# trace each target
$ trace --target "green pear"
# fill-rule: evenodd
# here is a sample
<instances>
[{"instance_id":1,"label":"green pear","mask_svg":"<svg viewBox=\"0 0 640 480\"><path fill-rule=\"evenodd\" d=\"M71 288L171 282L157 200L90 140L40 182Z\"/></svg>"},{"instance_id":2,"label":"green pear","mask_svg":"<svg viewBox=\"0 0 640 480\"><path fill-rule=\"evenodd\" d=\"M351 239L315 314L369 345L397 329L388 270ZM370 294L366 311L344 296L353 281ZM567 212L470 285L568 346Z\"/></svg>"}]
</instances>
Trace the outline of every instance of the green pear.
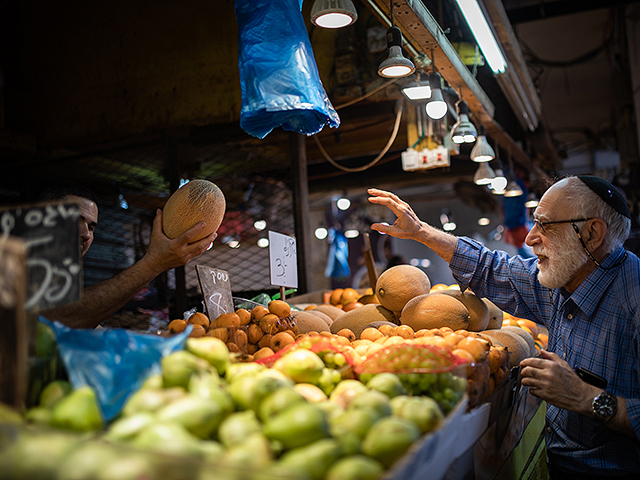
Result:
<instances>
[{"instance_id":1,"label":"green pear","mask_svg":"<svg viewBox=\"0 0 640 480\"><path fill-rule=\"evenodd\" d=\"M349 405L348 410L349 411L361 409L369 409L377 413L379 417L383 417L391 415L392 411L389 397L381 392L374 390L369 390L361 393L352 400Z\"/></svg>"},{"instance_id":2,"label":"green pear","mask_svg":"<svg viewBox=\"0 0 640 480\"><path fill-rule=\"evenodd\" d=\"M241 411L251 409L253 393L257 379L257 374L247 374L236 378L228 387L228 391L234 403L236 410Z\"/></svg>"},{"instance_id":3,"label":"green pear","mask_svg":"<svg viewBox=\"0 0 640 480\"><path fill-rule=\"evenodd\" d=\"M30 408L25 414L24 417L27 422L32 423L43 425L50 425L53 417L53 413L51 409L39 406Z\"/></svg>"},{"instance_id":4,"label":"green pear","mask_svg":"<svg viewBox=\"0 0 640 480\"><path fill-rule=\"evenodd\" d=\"M153 374L146 379L141 386L141 388L160 389L164 387L164 383L163 379L162 374Z\"/></svg>"},{"instance_id":5,"label":"green pear","mask_svg":"<svg viewBox=\"0 0 640 480\"><path fill-rule=\"evenodd\" d=\"M285 387L293 388L295 384L292 380L277 370L269 369L261 372L255 377L256 381L252 385L250 404L250 408L257 412L260 404L265 397L279 389Z\"/></svg>"},{"instance_id":6,"label":"green pear","mask_svg":"<svg viewBox=\"0 0 640 480\"><path fill-rule=\"evenodd\" d=\"M103 426L102 415L95 392L90 386L84 386L77 389L58 401L53 407L51 425L61 428L79 431L91 431L100 430Z\"/></svg>"},{"instance_id":7,"label":"green pear","mask_svg":"<svg viewBox=\"0 0 640 480\"><path fill-rule=\"evenodd\" d=\"M357 380L351 379L345 379L338 383L329 396L329 399L346 409L354 398L361 393L368 391L368 389L364 384Z\"/></svg>"},{"instance_id":8,"label":"green pear","mask_svg":"<svg viewBox=\"0 0 640 480\"><path fill-rule=\"evenodd\" d=\"M52 328L42 322L38 322L36 330L36 343L35 356L38 358L51 358L56 352L57 347L55 334Z\"/></svg>"},{"instance_id":9,"label":"green pear","mask_svg":"<svg viewBox=\"0 0 640 480\"><path fill-rule=\"evenodd\" d=\"M82 444L67 455L62 461L57 469L57 480L92 480L96 479L100 472L105 468L113 461L120 456L120 452L108 445L97 442L87 442Z\"/></svg>"},{"instance_id":10,"label":"green pear","mask_svg":"<svg viewBox=\"0 0 640 480\"><path fill-rule=\"evenodd\" d=\"M280 441L286 449L301 447L315 441L329 436L329 424L324 411L313 404L301 402L294 404L277 415L271 418L264 424L263 431L270 439Z\"/></svg>"},{"instance_id":11,"label":"green pear","mask_svg":"<svg viewBox=\"0 0 640 480\"><path fill-rule=\"evenodd\" d=\"M355 455L361 453L361 448L362 438L356 433L351 431L343 430L343 431L332 433L332 437L338 442L342 450L342 454L346 456L349 455Z\"/></svg>"},{"instance_id":12,"label":"green pear","mask_svg":"<svg viewBox=\"0 0 640 480\"><path fill-rule=\"evenodd\" d=\"M188 388L189 381L191 376L196 373L206 371L210 371L213 367L205 360L185 350L180 350L170 354L162 359L161 363L162 367L163 383L165 388L176 387Z\"/></svg>"},{"instance_id":13,"label":"green pear","mask_svg":"<svg viewBox=\"0 0 640 480\"><path fill-rule=\"evenodd\" d=\"M56 380L51 382L44 387L40 395L39 406L46 408L52 408L57 401L69 394L72 390L72 386L68 381L60 380Z\"/></svg>"},{"instance_id":14,"label":"green pear","mask_svg":"<svg viewBox=\"0 0 640 480\"><path fill-rule=\"evenodd\" d=\"M18 411L4 403L0 401L0 424L18 425L22 424L24 419Z\"/></svg>"},{"instance_id":15,"label":"green pear","mask_svg":"<svg viewBox=\"0 0 640 480\"><path fill-rule=\"evenodd\" d=\"M338 404L327 399L327 400L322 401L314 403L324 411L329 421L335 417L342 415L346 410Z\"/></svg>"},{"instance_id":16,"label":"green pear","mask_svg":"<svg viewBox=\"0 0 640 480\"><path fill-rule=\"evenodd\" d=\"M165 421L166 422L156 421L141 430L139 434L131 441L131 445L144 450L149 450L159 453L175 455L201 455L200 440L189 432L185 427L178 423Z\"/></svg>"},{"instance_id":17,"label":"green pear","mask_svg":"<svg viewBox=\"0 0 640 480\"><path fill-rule=\"evenodd\" d=\"M293 404L301 402L306 402L305 398L293 388L288 386L282 386L264 397L260 402L257 410L258 416L262 422L266 422L270 418L276 415Z\"/></svg>"},{"instance_id":18,"label":"green pear","mask_svg":"<svg viewBox=\"0 0 640 480\"><path fill-rule=\"evenodd\" d=\"M212 440L208 440L206 441L199 442L198 447L200 450L204 461L217 463L225 451L225 447L219 442Z\"/></svg>"},{"instance_id":19,"label":"green pear","mask_svg":"<svg viewBox=\"0 0 640 480\"><path fill-rule=\"evenodd\" d=\"M303 348L291 351L285 354L274 363L273 368L283 373L297 383L309 383L316 384L320 378L325 367L323 360L315 353L309 350Z\"/></svg>"},{"instance_id":20,"label":"green pear","mask_svg":"<svg viewBox=\"0 0 640 480\"><path fill-rule=\"evenodd\" d=\"M395 415L401 409L404 404L412 398L411 396L407 395L400 395L391 399L390 403L392 410L392 414Z\"/></svg>"},{"instance_id":21,"label":"green pear","mask_svg":"<svg viewBox=\"0 0 640 480\"><path fill-rule=\"evenodd\" d=\"M225 379L231 384L237 379L245 375L256 375L260 372L266 370L267 367L265 365L254 362L250 362L246 363L233 363L228 366L225 376Z\"/></svg>"},{"instance_id":22,"label":"green pear","mask_svg":"<svg viewBox=\"0 0 640 480\"><path fill-rule=\"evenodd\" d=\"M186 349L195 355L205 360L214 367L219 375L224 375L230 363L230 353L225 343L217 337L208 337L188 338L186 342Z\"/></svg>"},{"instance_id":23,"label":"green pear","mask_svg":"<svg viewBox=\"0 0 640 480\"><path fill-rule=\"evenodd\" d=\"M214 374L201 374L192 376L189 385L189 392L194 395L217 403L226 413L225 416L233 412L235 408L233 399L227 389L215 372Z\"/></svg>"},{"instance_id":24,"label":"green pear","mask_svg":"<svg viewBox=\"0 0 640 480\"><path fill-rule=\"evenodd\" d=\"M240 412L236 412L229 415L222 421L218 429L218 438L228 449L241 443L251 434L261 431L261 426L255 413L253 410L247 410Z\"/></svg>"},{"instance_id":25,"label":"green pear","mask_svg":"<svg viewBox=\"0 0 640 480\"><path fill-rule=\"evenodd\" d=\"M365 437L369 430L380 417L378 413L371 409L367 408L361 409L350 409L341 415L330 420L331 434L335 436L343 432L352 432L357 434L362 439Z\"/></svg>"},{"instance_id":26,"label":"green pear","mask_svg":"<svg viewBox=\"0 0 640 480\"><path fill-rule=\"evenodd\" d=\"M138 480L142 479L147 480L159 480L167 477L160 472L154 466L154 458L148 455L137 453L125 453L110 461L97 475L96 480Z\"/></svg>"},{"instance_id":27,"label":"green pear","mask_svg":"<svg viewBox=\"0 0 640 480\"><path fill-rule=\"evenodd\" d=\"M394 409L394 415L414 421L418 426L423 434L427 433L435 429L439 424L443 420L444 416L437 402L433 398L422 396L409 397L399 408Z\"/></svg>"},{"instance_id":28,"label":"green pear","mask_svg":"<svg viewBox=\"0 0 640 480\"><path fill-rule=\"evenodd\" d=\"M227 412L222 406L215 402L193 395L187 395L170 403L157 412L157 419L160 421L175 422L184 426L189 432L198 437L203 439L207 439L215 432L222 421L227 416Z\"/></svg>"},{"instance_id":29,"label":"green pear","mask_svg":"<svg viewBox=\"0 0 640 480\"><path fill-rule=\"evenodd\" d=\"M279 461L280 465L296 471L300 471L306 474L313 480L322 480L329 469L342 455L342 450L338 442L334 439L327 438L318 440L305 446L299 448L295 448L284 453Z\"/></svg>"},{"instance_id":30,"label":"green pear","mask_svg":"<svg viewBox=\"0 0 640 480\"><path fill-rule=\"evenodd\" d=\"M381 373L372 377L366 384L369 389L378 391L386 394L390 399L400 395L406 395L407 391L403 384L398 376L392 373Z\"/></svg>"},{"instance_id":31,"label":"green pear","mask_svg":"<svg viewBox=\"0 0 640 480\"><path fill-rule=\"evenodd\" d=\"M185 389L178 387L174 387L165 389L142 388L135 392L128 398L123 407L121 414L127 416L143 412L154 413L169 403L186 395Z\"/></svg>"},{"instance_id":32,"label":"green pear","mask_svg":"<svg viewBox=\"0 0 640 480\"><path fill-rule=\"evenodd\" d=\"M132 415L120 417L112 422L109 426L103 438L109 441L120 442L129 440L135 437L145 428L150 425L155 421L155 417L151 413L145 412L141 412Z\"/></svg>"},{"instance_id":33,"label":"green pear","mask_svg":"<svg viewBox=\"0 0 640 480\"><path fill-rule=\"evenodd\" d=\"M220 463L226 467L259 470L270 464L273 460L273 454L267 438L260 432L254 432L241 442L233 446L224 452L220 459Z\"/></svg>"},{"instance_id":34,"label":"green pear","mask_svg":"<svg viewBox=\"0 0 640 480\"><path fill-rule=\"evenodd\" d=\"M353 455L340 459L332 465L326 475L325 480L375 480L379 478L385 470L380 463L373 459L362 455Z\"/></svg>"},{"instance_id":35,"label":"green pear","mask_svg":"<svg viewBox=\"0 0 640 480\"><path fill-rule=\"evenodd\" d=\"M419 439L421 433L419 427L412 421L403 418L392 416L388 416L379 420L371 427L364 440L361 447L364 454L379 461L387 468L391 466L396 460L402 456L415 441Z\"/></svg>"},{"instance_id":36,"label":"green pear","mask_svg":"<svg viewBox=\"0 0 640 480\"><path fill-rule=\"evenodd\" d=\"M4 449L0 449L0 477L10 479L25 479L54 480L56 476L56 470L63 458L79 444L77 436L60 433L50 430L34 434L24 431L15 440L8 444Z\"/></svg>"}]
</instances>

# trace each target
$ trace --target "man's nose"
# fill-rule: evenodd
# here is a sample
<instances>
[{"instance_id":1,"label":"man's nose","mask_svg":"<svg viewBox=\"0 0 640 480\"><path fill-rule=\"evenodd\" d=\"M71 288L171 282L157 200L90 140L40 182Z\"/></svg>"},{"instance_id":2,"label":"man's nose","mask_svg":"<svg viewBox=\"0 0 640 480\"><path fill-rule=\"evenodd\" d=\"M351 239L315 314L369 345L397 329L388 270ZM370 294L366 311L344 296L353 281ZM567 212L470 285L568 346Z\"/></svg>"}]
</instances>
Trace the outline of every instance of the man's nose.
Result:
<instances>
[{"instance_id":1,"label":"man's nose","mask_svg":"<svg viewBox=\"0 0 640 480\"><path fill-rule=\"evenodd\" d=\"M534 225L529 231L525 239L525 243L529 246L533 245L539 241L539 238L536 227Z\"/></svg>"},{"instance_id":2,"label":"man's nose","mask_svg":"<svg viewBox=\"0 0 640 480\"><path fill-rule=\"evenodd\" d=\"M80 229L80 237L84 239L88 239L90 236L90 231L87 224L81 221L79 231Z\"/></svg>"}]
</instances>

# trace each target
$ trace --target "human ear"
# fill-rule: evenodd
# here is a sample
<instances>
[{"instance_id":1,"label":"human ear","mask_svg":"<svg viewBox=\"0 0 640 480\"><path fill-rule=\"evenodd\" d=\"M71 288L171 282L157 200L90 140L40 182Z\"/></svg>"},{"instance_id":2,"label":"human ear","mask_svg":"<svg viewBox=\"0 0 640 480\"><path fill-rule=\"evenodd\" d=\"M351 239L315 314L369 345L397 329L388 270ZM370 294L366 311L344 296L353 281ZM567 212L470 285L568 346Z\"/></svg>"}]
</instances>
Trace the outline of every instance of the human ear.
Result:
<instances>
[{"instance_id":1,"label":"human ear","mask_svg":"<svg viewBox=\"0 0 640 480\"><path fill-rule=\"evenodd\" d=\"M601 246L604 241L606 234L607 230L607 226L604 220L599 218L591 219L587 224L586 241L591 244L593 249L596 249Z\"/></svg>"}]
</instances>

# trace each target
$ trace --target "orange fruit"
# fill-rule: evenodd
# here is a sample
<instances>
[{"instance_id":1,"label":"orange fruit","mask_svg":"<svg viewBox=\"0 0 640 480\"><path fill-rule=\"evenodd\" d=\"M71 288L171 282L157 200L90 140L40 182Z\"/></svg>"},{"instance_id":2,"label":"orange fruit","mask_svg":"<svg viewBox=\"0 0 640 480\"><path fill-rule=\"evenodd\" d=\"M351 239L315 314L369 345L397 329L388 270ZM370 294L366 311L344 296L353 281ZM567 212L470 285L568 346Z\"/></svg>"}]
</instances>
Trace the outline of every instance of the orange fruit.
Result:
<instances>
[{"instance_id":1,"label":"orange fruit","mask_svg":"<svg viewBox=\"0 0 640 480\"><path fill-rule=\"evenodd\" d=\"M451 353L457 357L463 359L464 363L475 363L476 361L473 355L468 351L467 350L458 348L459 349L454 349Z\"/></svg>"},{"instance_id":2,"label":"orange fruit","mask_svg":"<svg viewBox=\"0 0 640 480\"><path fill-rule=\"evenodd\" d=\"M373 342L384 336L385 335L376 328L372 327L368 327L363 330L360 336L360 339L368 340L372 342Z\"/></svg>"},{"instance_id":3,"label":"orange fruit","mask_svg":"<svg viewBox=\"0 0 640 480\"><path fill-rule=\"evenodd\" d=\"M341 296L344 290L344 289L340 288L337 288L332 291L329 299L329 303L333 305L337 305L341 304L340 299L341 301Z\"/></svg>"},{"instance_id":4,"label":"orange fruit","mask_svg":"<svg viewBox=\"0 0 640 480\"><path fill-rule=\"evenodd\" d=\"M197 338L198 337L202 337L206 336L207 333L205 329L202 325L196 324L191 324L193 325L193 329L189 335L189 337L193 337Z\"/></svg>"},{"instance_id":5,"label":"orange fruit","mask_svg":"<svg viewBox=\"0 0 640 480\"><path fill-rule=\"evenodd\" d=\"M355 302L359 299L361 295L353 288L349 287L344 289L340 297L339 303L344 306L350 303Z\"/></svg>"},{"instance_id":6,"label":"orange fruit","mask_svg":"<svg viewBox=\"0 0 640 480\"><path fill-rule=\"evenodd\" d=\"M259 323L259 322L266 314L270 313L268 309L268 308L263 305L258 305L252 309L251 314L251 318L254 323Z\"/></svg>"},{"instance_id":7,"label":"orange fruit","mask_svg":"<svg viewBox=\"0 0 640 480\"><path fill-rule=\"evenodd\" d=\"M337 332L337 335L343 337L347 338L350 342L352 342L357 339L355 333L351 330L347 328L344 328Z\"/></svg>"},{"instance_id":8,"label":"orange fruit","mask_svg":"<svg viewBox=\"0 0 640 480\"><path fill-rule=\"evenodd\" d=\"M193 324L197 324L202 326L206 329L209 326L210 322L209 318L204 314L199 312L198 312L196 313L195 313L189 317L188 323Z\"/></svg>"},{"instance_id":9,"label":"orange fruit","mask_svg":"<svg viewBox=\"0 0 640 480\"><path fill-rule=\"evenodd\" d=\"M182 319L175 319L170 322L168 326L168 331L173 334L179 333L183 331L184 331L188 324L186 320Z\"/></svg>"},{"instance_id":10,"label":"orange fruit","mask_svg":"<svg viewBox=\"0 0 640 480\"><path fill-rule=\"evenodd\" d=\"M488 353L489 355L490 346L488 342L482 339L477 338L473 337L466 337L459 341L456 348L461 349L468 351L473 357L478 364L486 360Z\"/></svg>"},{"instance_id":11,"label":"orange fruit","mask_svg":"<svg viewBox=\"0 0 640 480\"><path fill-rule=\"evenodd\" d=\"M237 309L235 313L237 314L240 319L240 326L244 326L249 324L251 320L251 314L248 310L244 309L240 308L242 309Z\"/></svg>"}]
</instances>

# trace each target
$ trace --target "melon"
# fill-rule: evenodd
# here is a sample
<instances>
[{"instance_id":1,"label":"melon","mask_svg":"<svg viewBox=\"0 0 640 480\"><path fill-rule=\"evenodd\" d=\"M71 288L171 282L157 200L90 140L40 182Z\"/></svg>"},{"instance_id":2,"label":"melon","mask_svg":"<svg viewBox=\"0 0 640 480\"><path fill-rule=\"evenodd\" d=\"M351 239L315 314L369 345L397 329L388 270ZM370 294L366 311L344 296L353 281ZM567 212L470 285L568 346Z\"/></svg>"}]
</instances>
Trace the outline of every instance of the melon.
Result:
<instances>
[{"instance_id":1,"label":"melon","mask_svg":"<svg viewBox=\"0 0 640 480\"><path fill-rule=\"evenodd\" d=\"M314 331L319 333L322 332L329 332L330 330L325 320L324 320L317 315L314 315L308 311L299 311L292 314L292 316L298 329L299 334L305 334Z\"/></svg>"},{"instance_id":2,"label":"melon","mask_svg":"<svg viewBox=\"0 0 640 480\"><path fill-rule=\"evenodd\" d=\"M332 333L336 333L344 328L348 328L359 338L363 330L370 324L377 321L385 321L394 323L396 326L394 313L381 305L375 304L367 304L345 313L334 320L330 328Z\"/></svg>"},{"instance_id":3,"label":"melon","mask_svg":"<svg viewBox=\"0 0 640 480\"><path fill-rule=\"evenodd\" d=\"M326 325L330 327L333 322L332 318L326 314L320 311L316 311L316 309L315 309L307 311L310 313L317 316L321 319L326 323Z\"/></svg>"},{"instance_id":4,"label":"melon","mask_svg":"<svg viewBox=\"0 0 640 480\"><path fill-rule=\"evenodd\" d=\"M461 302L452 296L446 295L441 295L439 290L438 292L423 294L412 299L406 304L401 313L400 322L411 327L416 331L423 329L428 329L446 327L450 327L453 331L463 329L468 330L470 316L467 307Z\"/></svg>"},{"instance_id":5,"label":"melon","mask_svg":"<svg viewBox=\"0 0 640 480\"><path fill-rule=\"evenodd\" d=\"M486 298L482 298L482 301L487 305L489 312L489 322L486 328L487 330L492 329L501 329L504 316L504 312L492 302Z\"/></svg>"},{"instance_id":6,"label":"melon","mask_svg":"<svg viewBox=\"0 0 640 480\"><path fill-rule=\"evenodd\" d=\"M222 222L226 207L225 197L219 187L207 180L197 179L187 183L173 193L166 203L163 209L163 230L166 236L173 239L178 237L200 222L205 222L206 227L200 236L191 242L195 242L217 231Z\"/></svg>"},{"instance_id":7,"label":"melon","mask_svg":"<svg viewBox=\"0 0 640 480\"><path fill-rule=\"evenodd\" d=\"M417 296L429 293L431 288L431 283L427 274L421 269L415 266L409 265L396 265L384 271L377 280L375 290L375 294L383 307L394 312L401 312L407 302Z\"/></svg>"},{"instance_id":8,"label":"melon","mask_svg":"<svg viewBox=\"0 0 640 480\"><path fill-rule=\"evenodd\" d=\"M328 316L333 320L334 320L346 312L339 308L332 305L320 305L310 310L320 312Z\"/></svg>"},{"instance_id":9,"label":"melon","mask_svg":"<svg viewBox=\"0 0 640 480\"><path fill-rule=\"evenodd\" d=\"M537 352L535 348L535 340L533 336L528 332L520 327L510 326L503 326L502 329L503 331L512 332L522 337L527 343L529 347L530 355L535 356Z\"/></svg>"},{"instance_id":10,"label":"melon","mask_svg":"<svg viewBox=\"0 0 640 480\"><path fill-rule=\"evenodd\" d=\"M515 333L506 331L502 329L500 330L487 330L483 332L483 334L493 338L497 338L508 351L509 353L509 358L510 368L519 366L520 362L526 358L531 357L529 345L527 343L522 337Z\"/></svg>"},{"instance_id":11,"label":"melon","mask_svg":"<svg viewBox=\"0 0 640 480\"><path fill-rule=\"evenodd\" d=\"M480 297L468 290L463 292L459 290L451 289L444 289L433 293L435 294L448 295L458 300L464 304L468 311L470 316L467 330L475 332L482 331L486 329L490 319L488 306Z\"/></svg>"}]
</instances>

